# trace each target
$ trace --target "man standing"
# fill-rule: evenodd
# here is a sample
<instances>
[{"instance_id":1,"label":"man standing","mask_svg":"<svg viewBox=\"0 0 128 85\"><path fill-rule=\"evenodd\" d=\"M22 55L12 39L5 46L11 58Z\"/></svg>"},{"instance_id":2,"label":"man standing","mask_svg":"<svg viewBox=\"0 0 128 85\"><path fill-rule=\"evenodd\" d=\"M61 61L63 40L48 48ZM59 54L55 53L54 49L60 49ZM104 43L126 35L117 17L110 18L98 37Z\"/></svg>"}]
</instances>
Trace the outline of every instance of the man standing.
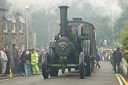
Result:
<instances>
[{"instance_id":1,"label":"man standing","mask_svg":"<svg viewBox=\"0 0 128 85\"><path fill-rule=\"evenodd\" d=\"M13 55L15 63L14 73L18 73L19 63L18 64L19 59L18 52L18 48L16 47L13 53Z\"/></svg>"},{"instance_id":2,"label":"man standing","mask_svg":"<svg viewBox=\"0 0 128 85\"><path fill-rule=\"evenodd\" d=\"M8 61L6 65L6 72L4 73L9 74L10 72L9 73L10 69L10 57L9 50L7 48L5 52L8 60Z\"/></svg>"},{"instance_id":3,"label":"man standing","mask_svg":"<svg viewBox=\"0 0 128 85\"><path fill-rule=\"evenodd\" d=\"M114 72L117 73L116 70L116 66L118 66L118 73L120 73L120 63L122 58L122 54L119 47L118 46L116 52L115 50L113 54L114 64Z\"/></svg>"},{"instance_id":4,"label":"man standing","mask_svg":"<svg viewBox=\"0 0 128 85\"><path fill-rule=\"evenodd\" d=\"M96 59L95 57L96 63L96 69L98 65L99 69L100 67L100 63L99 65L100 57L98 53L96 53Z\"/></svg>"},{"instance_id":5,"label":"man standing","mask_svg":"<svg viewBox=\"0 0 128 85\"><path fill-rule=\"evenodd\" d=\"M0 52L1 56L0 54L1 58L0 59L1 63L2 75L2 77L7 76L5 74L6 68L6 64L8 60L5 52L6 50L4 47L1 52L0 50Z\"/></svg>"},{"instance_id":6,"label":"man standing","mask_svg":"<svg viewBox=\"0 0 128 85\"><path fill-rule=\"evenodd\" d=\"M31 62L33 73L33 75L38 74L40 74L38 64L38 54L35 50L34 52L34 49L32 49L31 56Z\"/></svg>"}]
</instances>

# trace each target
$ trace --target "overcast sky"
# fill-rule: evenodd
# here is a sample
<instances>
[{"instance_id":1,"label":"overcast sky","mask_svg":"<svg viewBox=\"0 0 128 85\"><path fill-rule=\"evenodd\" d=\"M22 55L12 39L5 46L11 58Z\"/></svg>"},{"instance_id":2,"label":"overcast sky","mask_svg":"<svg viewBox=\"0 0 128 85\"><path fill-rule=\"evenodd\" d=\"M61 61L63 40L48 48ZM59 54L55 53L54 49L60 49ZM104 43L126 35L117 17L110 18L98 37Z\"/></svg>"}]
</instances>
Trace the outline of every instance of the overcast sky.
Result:
<instances>
[{"instance_id":1,"label":"overcast sky","mask_svg":"<svg viewBox=\"0 0 128 85\"><path fill-rule=\"evenodd\" d=\"M109 16L113 13L114 17L112 18L116 18L115 19L119 17L120 17L120 16L122 12L122 10L119 4L120 4L119 0L7 0L9 4L10 3L12 4L12 8L11 6L10 10L18 10L16 9L20 10L18 9L23 10L25 10L26 6L30 7L30 9L31 7L33 12L38 10L41 11L39 10L43 11L44 10L45 12L49 10L49 9L54 9L58 7L56 6L63 5L67 5L69 6L75 2L79 2L78 3L73 5L77 6L79 8L81 9L79 10L86 11L86 9L84 9L84 3L87 3L91 5L92 6L91 9L92 10L94 11L99 15L104 17ZM54 15L54 10L52 10L51 14L52 12Z\"/></svg>"}]
</instances>

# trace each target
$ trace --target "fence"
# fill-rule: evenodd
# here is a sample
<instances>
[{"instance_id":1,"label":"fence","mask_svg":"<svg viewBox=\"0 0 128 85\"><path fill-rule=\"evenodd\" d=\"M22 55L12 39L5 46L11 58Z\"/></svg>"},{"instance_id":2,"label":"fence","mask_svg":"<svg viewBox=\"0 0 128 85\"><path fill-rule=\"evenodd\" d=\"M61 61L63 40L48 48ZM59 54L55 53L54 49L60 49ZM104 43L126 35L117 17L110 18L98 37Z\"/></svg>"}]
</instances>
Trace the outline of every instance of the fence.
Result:
<instances>
[{"instance_id":1,"label":"fence","mask_svg":"<svg viewBox=\"0 0 128 85\"><path fill-rule=\"evenodd\" d=\"M124 75L128 76L128 64L124 58L123 58L121 63L120 66L121 71Z\"/></svg>"}]
</instances>

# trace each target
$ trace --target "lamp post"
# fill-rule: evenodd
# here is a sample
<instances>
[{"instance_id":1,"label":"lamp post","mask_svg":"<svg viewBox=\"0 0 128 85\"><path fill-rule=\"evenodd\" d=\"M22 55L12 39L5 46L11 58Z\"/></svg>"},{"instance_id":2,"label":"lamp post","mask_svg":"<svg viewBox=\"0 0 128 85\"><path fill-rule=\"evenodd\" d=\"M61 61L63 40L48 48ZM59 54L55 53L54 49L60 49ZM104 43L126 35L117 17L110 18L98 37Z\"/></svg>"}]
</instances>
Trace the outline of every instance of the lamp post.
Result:
<instances>
[{"instance_id":1,"label":"lamp post","mask_svg":"<svg viewBox=\"0 0 128 85\"><path fill-rule=\"evenodd\" d=\"M28 16L28 7L27 5L25 10L26 12L26 21L25 19L26 23L26 36L27 46L27 50L28 48L28 18L27 20Z\"/></svg>"},{"instance_id":2,"label":"lamp post","mask_svg":"<svg viewBox=\"0 0 128 85\"><path fill-rule=\"evenodd\" d=\"M113 42L115 40L114 27L113 22L114 24L113 19L114 19L113 16L113 9L111 7L111 26L112 32L112 36Z\"/></svg>"},{"instance_id":3,"label":"lamp post","mask_svg":"<svg viewBox=\"0 0 128 85\"><path fill-rule=\"evenodd\" d=\"M49 33L50 22L48 22L48 43L50 40L50 31Z\"/></svg>"},{"instance_id":4,"label":"lamp post","mask_svg":"<svg viewBox=\"0 0 128 85\"><path fill-rule=\"evenodd\" d=\"M33 43L35 49L36 47L36 32L35 34L34 32L33 37L34 42Z\"/></svg>"}]
</instances>

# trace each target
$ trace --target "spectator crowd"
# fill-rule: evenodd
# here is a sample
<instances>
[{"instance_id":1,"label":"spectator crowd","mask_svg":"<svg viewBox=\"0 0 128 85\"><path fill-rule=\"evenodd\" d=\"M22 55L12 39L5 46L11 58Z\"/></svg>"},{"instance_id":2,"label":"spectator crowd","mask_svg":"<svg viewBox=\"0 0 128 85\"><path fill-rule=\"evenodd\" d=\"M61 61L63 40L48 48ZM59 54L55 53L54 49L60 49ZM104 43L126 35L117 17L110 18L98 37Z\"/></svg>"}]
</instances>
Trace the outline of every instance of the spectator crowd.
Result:
<instances>
[{"instance_id":1,"label":"spectator crowd","mask_svg":"<svg viewBox=\"0 0 128 85\"><path fill-rule=\"evenodd\" d=\"M41 66L40 65L41 61L41 57L44 50L40 51L37 51L33 49L25 50L22 52L17 48L16 47L14 51L13 52L13 57L10 57L9 50L4 48L3 47L0 51L0 73L2 77L4 77L8 75L6 74L10 74L10 69L12 69L12 71L14 74L18 74L20 73L25 75L23 76L30 76L30 74L37 75L41 74L40 73L40 71L39 70ZM11 58L13 62L11 64Z\"/></svg>"},{"instance_id":2,"label":"spectator crowd","mask_svg":"<svg viewBox=\"0 0 128 85\"><path fill-rule=\"evenodd\" d=\"M114 72L115 73L120 73L120 63L122 60L122 56L123 58L122 53L123 53L121 49L118 47L116 47L118 48L114 50L108 49L110 50L98 50L98 52L96 56L96 60L95 58L96 62L96 69L98 65L100 69L99 61L103 61L110 62L112 65ZM118 68L118 71L115 70L117 70ZM117 69L116 68L117 66Z\"/></svg>"},{"instance_id":3,"label":"spectator crowd","mask_svg":"<svg viewBox=\"0 0 128 85\"><path fill-rule=\"evenodd\" d=\"M33 49L24 50L23 52L17 48L16 47L14 51L13 52L13 57L10 57L9 50L4 48L3 47L0 51L0 73L2 77L4 77L8 75L6 74L10 74L10 69L12 69L12 72L15 74L21 73L25 75L23 76L30 76L30 74L37 75L39 75L40 74L41 62L42 55L45 50L44 49L41 51L37 51ZM97 68L98 67L100 68L101 67L99 62L102 61L110 62L112 64L114 72L116 73L117 72L116 69L116 64L118 67L118 73L120 73L120 72L119 68L122 57L122 50L121 52L120 48L116 48L118 49L114 51L115 50L99 50L97 51L95 59L96 65L95 67ZM14 63L11 63L11 58L13 58Z\"/></svg>"}]
</instances>

